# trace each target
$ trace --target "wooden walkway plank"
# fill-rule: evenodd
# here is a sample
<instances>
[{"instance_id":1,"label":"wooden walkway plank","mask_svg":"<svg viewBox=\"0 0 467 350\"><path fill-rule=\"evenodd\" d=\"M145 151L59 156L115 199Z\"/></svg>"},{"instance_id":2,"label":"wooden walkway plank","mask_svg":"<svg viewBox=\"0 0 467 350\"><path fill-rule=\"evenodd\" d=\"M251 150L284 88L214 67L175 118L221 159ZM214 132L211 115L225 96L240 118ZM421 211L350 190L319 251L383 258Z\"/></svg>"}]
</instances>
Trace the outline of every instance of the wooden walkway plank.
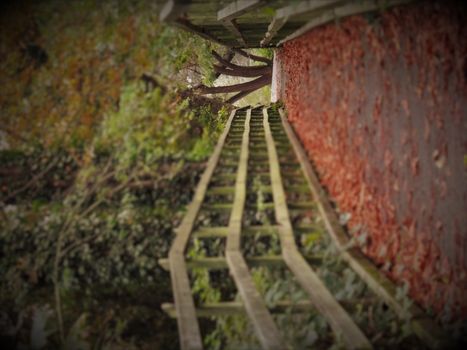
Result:
<instances>
[{"instance_id":1,"label":"wooden walkway plank","mask_svg":"<svg viewBox=\"0 0 467 350\"><path fill-rule=\"evenodd\" d=\"M234 36L240 44L242 47L246 47L247 45L246 41L237 24L235 20L235 19L231 20L226 20L222 21L222 23L226 29L230 31Z\"/></svg>"},{"instance_id":2,"label":"wooden walkway plank","mask_svg":"<svg viewBox=\"0 0 467 350\"><path fill-rule=\"evenodd\" d=\"M199 268L216 269L224 269L228 268L227 261L225 257L206 257L204 258L192 259L185 261L187 269ZM279 255L269 255L265 256L260 256L246 257L245 260L248 266L257 267L261 266L265 266L269 267L276 266L282 267L285 263L283 257ZM318 256L306 256L305 258L308 263L317 264L322 263L322 257ZM170 265L168 259L159 259L158 264L165 270L170 272Z\"/></svg>"},{"instance_id":3,"label":"wooden walkway plank","mask_svg":"<svg viewBox=\"0 0 467 350\"><path fill-rule=\"evenodd\" d=\"M195 25L188 20L183 18L178 18L172 22L172 24L178 27L194 34L198 35L207 40L218 44L222 46L230 47L232 46L228 44L222 40L208 32L203 27Z\"/></svg>"},{"instance_id":4,"label":"wooden walkway plank","mask_svg":"<svg viewBox=\"0 0 467 350\"><path fill-rule=\"evenodd\" d=\"M172 286L177 315L177 320L181 346L182 350L202 349L202 342L193 299L190 286L184 255L188 241L198 214L205 196L208 185L220 157L220 154L231 125L236 113L235 109L231 114L228 120L224 131L220 138L210 159L195 192L194 197L188 208L187 212L177 230L177 234L171 247L169 253L169 261Z\"/></svg>"},{"instance_id":5,"label":"wooden walkway plank","mask_svg":"<svg viewBox=\"0 0 467 350\"><path fill-rule=\"evenodd\" d=\"M273 19L268 28L268 30L261 42L261 46L265 46L269 44L271 40L275 37L279 30L291 19L297 16L311 15L314 12L320 11L326 9L328 9L336 5L345 1L346 0L308 0L292 4L277 10L277 11Z\"/></svg>"},{"instance_id":6,"label":"wooden walkway plank","mask_svg":"<svg viewBox=\"0 0 467 350\"><path fill-rule=\"evenodd\" d=\"M254 330L263 349L285 349L285 345L280 337L279 332L260 294L255 286L247 265L240 250L240 237L242 229L242 222L246 196L246 185L248 166L248 154L251 112L250 108L247 113L241 149L236 181L236 188L233 206L229 222L229 234L227 238L226 257L227 263L238 290L241 297L247 313L253 325Z\"/></svg>"},{"instance_id":7,"label":"wooden walkway plank","mask_svg":"<svg viewBox=\"0 0 467 350\"><path fill-rule=\"evenodd\" d=\"M283 109L279 109L283 126L288 136L297 157L301 165L302 169L320 213L324 221L327 230L336 246L340 252L341 256L369 287L372 291L386 302L396 313L399 317L403 318L407 317L406 310L397 297L397 290L395 284L391 281L366 257L357 248L349 249L350 244L350 240L341 225L313 169L306 153L291 126L288 122ZM423 342L432 349L440 349L449 347L449 343L441 330L432 319L428 318L417 305L412 305L409 311L412 317L411 321L414 331Z\"/></svg>"},{"instance_id":8,"label":"wooden walkway plank","mask_svg":"<svg viewBox=\"0 0 467 350\"><path fill-rule=\"evenodd\" d=\"M308 292L312 302L329 323L335 334L342 336L343 341L348 349L371 349L372 347L369 341L338 302L334 298L324 285L299 252L296 245L287 205L285 193L282 183L278 157L273 138L269 125L267 108L263 108L264 120L263 120L270 163L271 183L274 198L276 219L280 227L279 232L283 256L286 263L297 279L304 290Z\"/></svg>"},{"instance_id":9,"label":"wooden walkway plank","mask_svg":"<svg viewBox=\"0 0 467 350\"><path fill-rule=\"evenodd\" d=\"M208 162L205 170L196 189L193 200L188 207L188 209L180 225L177 229L177 235L171 247L170 252L184 253L190 235L193 229L194 224L206 194L208 186L218 162L231 125L237 111L233 110L226 124L224 131L220 137L211 157Z\"/></svg>"},{"instance_id":10,"label":"wooden walkway plank","mask_svg":"<svg viewBox=\"0 0 467 350\"><path fill-rule=\"evenodd\" d=\"M199 350L203 349L201 335L198 322L196 317L196 313L189 280L185 263L184 256L176 253L169 254L170 272L175 305L181 350Z\"/></svg>"},{"instance_id":11,"label":"wooden walkway plank","mask_svg":"<svg viewBox=\"0 0 467 350\"><path fill-rule=\"evenodd\" d=\"M286 42L296 38L314 28L339 19L353 15L376 11L382 9L411 2L415 0L387 0L383 1L371 0L362 0L360 1L356 1L344 2L340 7L339 5L324 12L317 17L313 18L308 22L291 34L279 42L276 46L279 46Z\"/></svg>"},{"instance_id":12,"label":"wooden walkway plank","mask_svg":"<svg viewBox=\"0 0 467 350\"><path fill-rule=\"evenodd\" d=\"M223 21L232 20L244 14L249 11L251 11L262 5L263 1L259 0L236 0L231 3L225 7L218 11L217 16L218 21Z\"/></svg>"},{"instance_id":13,"label":"wooden walkway plank","mask_svg":"<svg viewBox=\"0 0 467 350\"><path fill-rule=\"evenodd\" d=\"M205 304L196 308L197 317L211 317L231 315L241 315L245 313L245 306L240 302L233 301L235 302L222 302ZM294 301L285 300L283 301L278 301L275 305L270 308L270 312L275 313L283 313L292 310L295 312L308 313L314 313L314 306L308 300ZM171 303L165 303L160 306L171 318L176 318L175 306Z\"/></svg>"},{"instance_id":14,"label":"wooden walkway plank","mask_svg":"<svg viewBox=\"0 0 467 350\"><path fill-rule=\"evenodd\" d=\"M183 4L179 1L175 0L168 0L165 4L160 13L159 19L163 22L172 21L177 19L181 14L185 6L185 4Z\"/></svg>"}]
</instances>

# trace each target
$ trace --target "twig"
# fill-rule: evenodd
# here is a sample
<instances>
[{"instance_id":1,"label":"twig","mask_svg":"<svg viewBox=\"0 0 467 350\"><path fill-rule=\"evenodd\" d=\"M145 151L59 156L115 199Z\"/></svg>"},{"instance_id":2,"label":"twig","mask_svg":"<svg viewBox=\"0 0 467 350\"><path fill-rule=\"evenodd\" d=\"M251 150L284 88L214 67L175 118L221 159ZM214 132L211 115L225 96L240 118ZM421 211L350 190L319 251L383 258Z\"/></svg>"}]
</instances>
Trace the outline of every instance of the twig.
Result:
<instances>
[{"instance_id":1,"label":"twig","mask_svg":"<svg viewBox=\"0 0 467 350\"><path fill-rule=\"evenodd\" d=\"M88 193L83 196L82 200L75 204L71 209L59 233L56 246L55 256L53 268L53 276L55 304L55 308L57 316L58 325L60 337L61 344L64 344L65 340L65 336L63 322L63 316L61 304L60 288L59 275L59 270L61 253L62 245L65 234L70 228L73 222L73 213L79 209L79 208L86 200L89 196L91 192L92 195L97 188L97 187L101 185L103 181L105 181L108 175L104 177L104 180L96 181L93 187ZM110 168L111 162L111 157L104 168L104 173Z\"/></svg>"},{"instance_id":2,"label":"twig","mask_svg":"<svg viewBox=\"0 0 467 350\"><path fill-rule=\"evenodd\" d=\"M74 249L93 240L99 236L101 232L98 233L89 237L84 238L68 246L67 248L60 252L60 255L58 260L62 260L66 255ZM78 221L87 215L105 201L105 198L104 198L94 203L78 216L74 221ZM111 197L119 192L129 184L131 180L130 179L116 187L107 195L107 197Z\"/></svg>"},{"instance_id":3,"label":"twig","mask_svg":"<svg viewBox=\"0 0 467 350\"><path fill-rule=\"evenodd\" d=\"M248 90L240 92L231 97L227 100L226 99L226 103L228 103L232 104L245 97L255 91L257 90L255 89L250 89L252 90Z\"/></svg>"},{"instance_id":4,"label":"twig","mask_svg":"<svg viewBox=\"0 0 467 350\"><path fill-rule=\"evenodd\" d=\"M3 125L0 129L1 130L5 132L11 136L25 143L29 141L24 137L15 131L10 128Z\"/></svg>"},{"instance_id":5,"label":"twig","mask_svg":"<svg viewBox=\"0 0 467 350\"><path fill-rule=\"evenodd\" d=\"M55 159L51 161L47 167L41 172L34 177L27 183L17 190L8 196L3 202L7 202L26 190L36 183L52 169L54 165L59 161L56 157Z\"/></svg>"},{"instance_id":6,"label":"twig","mask_svg":"<svg viewBox=\"0 0 467 350\"><path fill-rule=\"evenodd\" d=\"M252 54L249 53L237 48L233 48L232 50L237 53L243 56L251 59L258 62L263 62L269 65L273 63L272 62L270 59Z\"/></svg>"}]
</instances>

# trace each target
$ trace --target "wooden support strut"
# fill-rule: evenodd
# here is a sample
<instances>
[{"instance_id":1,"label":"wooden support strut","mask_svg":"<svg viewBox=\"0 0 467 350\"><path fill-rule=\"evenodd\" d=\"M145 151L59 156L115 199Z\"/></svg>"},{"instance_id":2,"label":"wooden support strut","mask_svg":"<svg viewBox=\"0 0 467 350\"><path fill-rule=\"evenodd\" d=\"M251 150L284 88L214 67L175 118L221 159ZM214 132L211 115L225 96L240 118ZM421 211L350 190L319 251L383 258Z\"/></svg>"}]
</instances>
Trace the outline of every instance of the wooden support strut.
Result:
<instances>
[{"instance_id":1,"label":"wooden support strut","mask_svg":"<svg viewBox=\"0 0 467 350\"><path fill-rule=\"evenodd\" d=\"M349 238L339 223L338 219L309 161L306 153L292 128L288 122L283 109L279 110L284 129L288 136L313 196L314 200L326 226L328 232L339 251L341 256L368 286L371 290L389 305L401 319L407 318L407 311L397 298L396 287L381 271L358 250L350 247L350 242ZM409 311L411 319L411 323L415 333L430 349L438 349L451 348L446 336L436 324L433 320L427 317L418 306L412 305Z\"/></svg>"},{"instance_id":2,"label":"wooden support strut","mask_svg":"<svg viewBox=\"0 0 467 350\"><path fill-rule=\"evenodd\" d=\"M276 220L279 225L279 234L283 256L287 265L294 274L302 287L309 295L312 301L316 307L329 323L335 334L341 335L345 345L349 349L371 349L372 347L369 341L338 302L334 298L317 275L306 262L302 255L299 252L296 245L287 205L284 189L282 185L278 156L269 124L267 108L263 108L264 117L263 121L266 138L270 167L271 184L273 191L273 197L275 205L275 212Z\"/></svg>"},{"instance_id":3,"label":"wooden support strut","mask_svg":"<svg viewBox=\"0 0 467 350\"><path fill-rule=\"evenodd\" d=\"M186 265L187 269L203 268L212 269L224 269L228 268L227 260L223 257L204 257L206 258L191 259L186 261ZM248 265L254 267L264 266L269 267L275 266L276 267L283 267L285 263L282 256L268 255L266 256L261 256L249 257L245 259ZM307 256L306 259L308 263L315 264L320 264L323 260L321 256ZM170 271L170 265L168 259L159 259L158 263L165 271Z\"/></svg>"},{"instance_id":4,"label":"wooden support strut","mask_svg":"<svg viewBox=\"0 0 467 350\"><path fill-rule=\"evenodd\" d=\"M206 193L209 182L220 157L221 151L226 139L236 111L234 109L230 116L225 129L219 140L213 153L209 161L195 192L194 197L181 224L177 230L177 235L171 247L169 254L169 261L172 286L175 303L180 340L182 350L202 349L202 341L189 281L185 259L184 255L188 240L192 232L196 218L199 212Z\"/></svg>"},{"instance_id":5,"label":"wooden support strut","mask_svg":"<svg viewBox=\"0 0 467 350\"><path fill-rule=\"evenodd\" d=\"M246 311L244 306L241 302L237 302L224 302L204 304L196 309L197 317L216 317L230 315L242 315ZM307 300L295 301L287 301L279 301L271 308L271 312L276 313L284 313L291 310L295 312L308 313L313 313L314 311L313 305ZM176 315L174 305L170 303L165 303L160 306L171 318L176 318Z\"/></svg>"},{"instance_id":6,"label":"wooden support strut","mask_svg":"<svg viewBox=\"0 0 467 350\"><path fill-rule=\"evenodd\" d=\"M340 6L333 7L322 13L318 16L313 18L308 22L291 34L277 44L279 46L286 42L296 38L314 28L330 22L335 21L341 18L353 15L375 11L382 9L411 2L415 0L362 0L360 1L355 1L345 2Z\"/></svg>"},{"instance_id":7,"label":"wooden support strut","mask_svg":"<svg viewBox=\"0 0 467 350\"><path fill-rule=\"evenodd\" d=\"M236 0L222 9L218 11L217 16L218 21L232 20L242 15L247 12L252 10L262 5L263 1L259 0Z\"/></svg>"},{"instance_id":8,"label":"wooden support strut","mask_svg":"<svg viewBox=\"0 0 467 350\"><path fill-rule=\"evenodd\" d=\"M258 339L264 349L285 349L285 345L280 337L279 332L261 296L256 288L240 249L240 236L242 228L242 221L246 195L246 184L248 161L248 151L251 113L251 109L248 109L245 124L235 187L236 186L234 202L229 222L229 231L227 239L226 256L227 263L240 295L245 306L246 312L251 320Z\"/></svg>"},{"instance_id":9,"label":"wooden support strut","mask_svg":"<svg viewBox=\"0 0 467 350\"><path fill-rule=\"evenodd\" d=\"M308 1L303 1L289 5L278 10L268 28L268 30L261 42L261 46L265 46L270 43L270 42L284 25L290 20L292 20L298 16L312 15L312 14L325 9L328 9L346 0L306 0Z\"/></svg>"},{"instance_id":10,"label":"wooden support strut","mask_svg":"<svg viewBox=\"0 0 467 350\"><path fill-rule=\"evenodd\" d=\"M230 31L235 37L237 40L242 46L242 47L246 47L247 45L246 41L239 28L237 24L235 19L231 19L233 20L226 20L222 21L222 23L226 29Z\"/></svg>"}]
</instances>

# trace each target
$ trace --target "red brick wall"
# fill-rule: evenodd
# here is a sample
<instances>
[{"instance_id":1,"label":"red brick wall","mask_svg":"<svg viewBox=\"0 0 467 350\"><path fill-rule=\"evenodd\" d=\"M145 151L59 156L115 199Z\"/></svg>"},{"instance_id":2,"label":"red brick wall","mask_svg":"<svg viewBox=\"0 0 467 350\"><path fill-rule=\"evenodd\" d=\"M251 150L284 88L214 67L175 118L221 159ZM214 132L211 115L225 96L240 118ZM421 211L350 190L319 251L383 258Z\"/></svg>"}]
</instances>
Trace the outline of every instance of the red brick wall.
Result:
<instances>
[{"instance_id":1,"label":"red brick wall","mask_svg":"<svg viewBox=\"0 0 467 350\"><path fill-rule=\"evenodd\" d=\"M284 100L293 126L304 144L326 187L341 211L350 213L349 230L356 236L366 237L364 250L393 280L409 282L411 296L422 305L448 317L452 315L467 317L467 169L464 158L467 152L467 19L465 7L458 3L427 2L390 9L379 16L369 15L355 16L317 28L283 46L277 54L282 66L285 88Z\"/></svg>"}]
</instances>

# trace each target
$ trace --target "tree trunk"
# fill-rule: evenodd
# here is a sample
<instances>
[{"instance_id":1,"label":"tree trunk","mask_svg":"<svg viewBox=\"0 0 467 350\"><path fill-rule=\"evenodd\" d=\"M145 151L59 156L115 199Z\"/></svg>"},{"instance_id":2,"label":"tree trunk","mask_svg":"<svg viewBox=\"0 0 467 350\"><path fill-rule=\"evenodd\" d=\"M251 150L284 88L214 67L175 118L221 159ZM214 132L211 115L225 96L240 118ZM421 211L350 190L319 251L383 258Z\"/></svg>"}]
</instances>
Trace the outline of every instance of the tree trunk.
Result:
<instances>
[{"instance_id":1,"label":"tree trunk","mask_svg":"<svg viewBox=\"0 0 467 350\"><path fill-rule=\"evenodd\" d=\"M270 59L263 57L254 55L244 51L240 49L234 48L233 51L247 58L249 58L255 61L260 62L266 63L268 65L272 64L272 62Z\"/></svg>"},{"instance_id":2,"label":"tree trunk","mask_svg":"<svg viewBox=\"0 0 467 350\"><path fill-rule=\"evenodd\" d=\"M235 95L229 98L226 102L232 104L243 98L253 92L257 90L255 89L251 90L248 90L242 91Z\"/></svg>"},{"instance_id":3,"label":"tree trunk","mask_svg":"<svg viewBox=\"0 0 467 350\"><path fill-rule=\"evenodd\" d=\"M254 80L245 83L241 83L227 86L211 87L203 86L199 87L199 92L202 94L211 94L224 93L244 91L251 90L255 90L260 88L271 83L271 75L267 74L269 75L264 75Z\"/></svg>"},{"instance_id":4,"label":"tree trunk","mask_svg":"<svg viewBox=\"0 0 467 350\"><path fill-rule=\"evenodd\" d=\"M271 67L266 66L260 69L251 69L251 67L241 67L233 69L229 69L222 66L214 65L214 69L216 73L230 76L245 77L255 77L272 73L272 71Z\"/></svg>"},{"instance_id":5,"label":"tree trunk","mask_svg":"<svg viewBox=\"0 0 467 350\"><path fill-rule=\"evenodd\" d=\"M235 55L235 53L231 50L230 50L224 55L223 60L230 63ZM223 73L217 72L216 71L215 78L217 79ZM222 65L222 68L226 68L226 66Z\"/></svg>"},{"instance_id":6,"label":"tree trunk","mask_svg":"<svg viewBox=\"0 0 467 350\"><path fill-rule=\"evenodd\" d=\"M213 51L212 50L212 54L215 59L223 66L233 69L245 68L244 66L240 66L233 63L227 61L222 58L217 52ZM267 65L263 65L261 66L249 66L248 68L252 70L261 70L267 67L271 67Z\"/></svg>"}]
</instances>

